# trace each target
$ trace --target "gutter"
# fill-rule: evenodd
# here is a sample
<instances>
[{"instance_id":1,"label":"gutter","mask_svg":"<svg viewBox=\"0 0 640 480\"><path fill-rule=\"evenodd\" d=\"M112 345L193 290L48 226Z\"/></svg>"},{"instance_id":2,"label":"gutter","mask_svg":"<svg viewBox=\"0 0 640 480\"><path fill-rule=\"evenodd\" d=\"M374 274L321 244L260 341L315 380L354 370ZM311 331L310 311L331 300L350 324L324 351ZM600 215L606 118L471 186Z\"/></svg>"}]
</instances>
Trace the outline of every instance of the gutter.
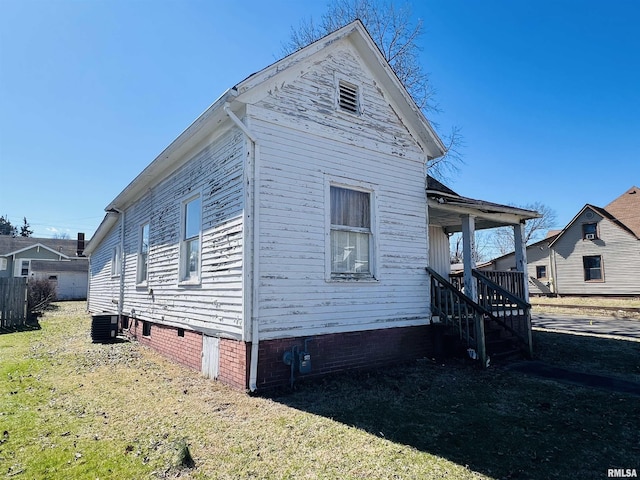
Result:
<instances>
[{"instance_id":1,"label":"gutter","mask_svg":"<svg viewBox=\"0 0 640 480\"><path fill-rule=\"evenodd\" d=\"M253 252L252 259L253 263L252 270L251 321L251 348L249 382L249 391L254 393L257 389L257 377L259 342L259 320L257 315L258 309L259 263L259 209L258 196L259 172L260 146L256 137L232 111L229 103L225 103L223 107L224 111L238 128L243 132L253 145L253 155L254 159L253 172L253 189L254 191L252 208L253 212L253 221L252 228L253 232L252 247Z\"/></svg>"}]
</instances>

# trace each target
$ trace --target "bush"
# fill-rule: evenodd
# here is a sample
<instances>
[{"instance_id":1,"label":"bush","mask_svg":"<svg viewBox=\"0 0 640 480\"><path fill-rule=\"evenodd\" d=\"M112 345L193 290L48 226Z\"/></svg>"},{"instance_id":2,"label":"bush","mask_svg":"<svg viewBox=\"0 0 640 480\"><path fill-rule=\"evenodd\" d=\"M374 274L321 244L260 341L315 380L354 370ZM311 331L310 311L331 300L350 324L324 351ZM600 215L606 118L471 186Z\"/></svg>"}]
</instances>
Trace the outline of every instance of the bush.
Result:
<instances>
[{"instance_id":1,"label":"bush","mask_svg":"<svg viewBox=\"0 0 640 480\"><path fill-rule=\"evenodd\" d=\"M28 311L30 316L36 317L48 308L52 302L56 301L56 296L55 285L48 280L31 278L28 283L27 304Z\"/></svg>"}]
</instances>

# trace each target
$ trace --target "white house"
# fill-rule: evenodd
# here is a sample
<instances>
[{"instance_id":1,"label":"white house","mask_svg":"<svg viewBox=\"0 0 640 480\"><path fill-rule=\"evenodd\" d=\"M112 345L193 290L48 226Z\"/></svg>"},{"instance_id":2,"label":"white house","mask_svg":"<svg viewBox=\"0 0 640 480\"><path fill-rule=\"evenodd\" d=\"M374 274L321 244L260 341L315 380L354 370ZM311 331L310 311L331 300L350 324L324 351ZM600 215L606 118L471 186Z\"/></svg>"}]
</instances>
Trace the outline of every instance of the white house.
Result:
<instances>
[{"instance_id":1,"label":"white house","mask_svg":"<svg viewBox=\"0 0 640 480\"><path fill-rule=\"evenodd\" d=\"M106 208L107 214L85 250L90 256L89 311L95 315L118 315L124 333L203 373L239 388L257 389L286 383L296 374L319 374L346 369L381 365L428 356L432 348L429 261L429 222L425 182L427 161L443 155L445 147L382 56L361 23L356 21L262 70L229 89L155 159ZM508 217L515 225L522 218Z\"/></svg>"}]
</instances>

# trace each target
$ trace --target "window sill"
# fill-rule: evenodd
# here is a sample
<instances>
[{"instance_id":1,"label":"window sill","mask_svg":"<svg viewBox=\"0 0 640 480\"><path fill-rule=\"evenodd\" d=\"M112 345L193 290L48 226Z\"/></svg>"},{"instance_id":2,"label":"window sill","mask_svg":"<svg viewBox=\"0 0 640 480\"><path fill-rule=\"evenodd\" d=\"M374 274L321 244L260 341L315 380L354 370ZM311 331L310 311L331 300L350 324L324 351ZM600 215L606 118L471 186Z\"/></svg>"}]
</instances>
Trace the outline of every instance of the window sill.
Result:
<instances>
[{"instance_id":1,"label":"window sill","mask_svg":"<svg viewBox=\"0 0 640 480\"><path fill-rule=\"evenodd\" d=\"M360 275L338 274L332 274L327 280L327 282L332 283L358 283L356 284L367 283L372 284L379 283L378 279L371 275Z\"/></svg>"},{"instance_id":2,"label":"window sill","mask_svg":"<svg viewBox=\"0 0 640 480\"><path fill-rule=\"evenodd\" d=\"M201 286L201 279L197 278L199 279L193 279L185 280L178 282L178 287L196 287Z\"/></svg>"}]
</instances>

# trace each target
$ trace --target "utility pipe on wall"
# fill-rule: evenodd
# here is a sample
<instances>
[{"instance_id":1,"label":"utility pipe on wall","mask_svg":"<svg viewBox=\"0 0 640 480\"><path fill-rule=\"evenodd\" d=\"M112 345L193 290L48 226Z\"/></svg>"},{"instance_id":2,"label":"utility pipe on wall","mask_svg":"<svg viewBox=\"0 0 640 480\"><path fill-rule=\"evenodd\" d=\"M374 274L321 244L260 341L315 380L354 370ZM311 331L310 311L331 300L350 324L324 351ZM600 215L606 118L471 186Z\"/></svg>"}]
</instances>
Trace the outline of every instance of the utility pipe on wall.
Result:
<instances>
[{"instance_id":1,"label":"utility pipe on wall","mask_svg":"<svg viewBox=\"0 0 640 480\"><path fill-rule=\"evenodd\" d=\"M124 299L125 265L124 239L125 235L125 211L116 208L112 208L112 210L119 214L121 222L120 241L120 266L119 279L120 277L119 286L118 313L119 317L123 315L124 309Z\"/></svg>"},{"instance_id":2,"label":"utility pipe on wall","mask_svg":"<svg viewBox=\"0 0 640 480\"><path fill-rule=\"evenodd\" d=\"M225 103L223 108L231 120L236 124L252 143L254 156L253 187L254 192L253 199L253 243L252 247L253 251L253 255L251 311L251 341L252 345L251 350L249 380L249 390L254 393L257 389L257 377L259 342L258 300L259 270L259 206L258 199L259 169L260 147L256 137L233 112L230 107L229 103Z\"/></svg>"}]
</instances>

